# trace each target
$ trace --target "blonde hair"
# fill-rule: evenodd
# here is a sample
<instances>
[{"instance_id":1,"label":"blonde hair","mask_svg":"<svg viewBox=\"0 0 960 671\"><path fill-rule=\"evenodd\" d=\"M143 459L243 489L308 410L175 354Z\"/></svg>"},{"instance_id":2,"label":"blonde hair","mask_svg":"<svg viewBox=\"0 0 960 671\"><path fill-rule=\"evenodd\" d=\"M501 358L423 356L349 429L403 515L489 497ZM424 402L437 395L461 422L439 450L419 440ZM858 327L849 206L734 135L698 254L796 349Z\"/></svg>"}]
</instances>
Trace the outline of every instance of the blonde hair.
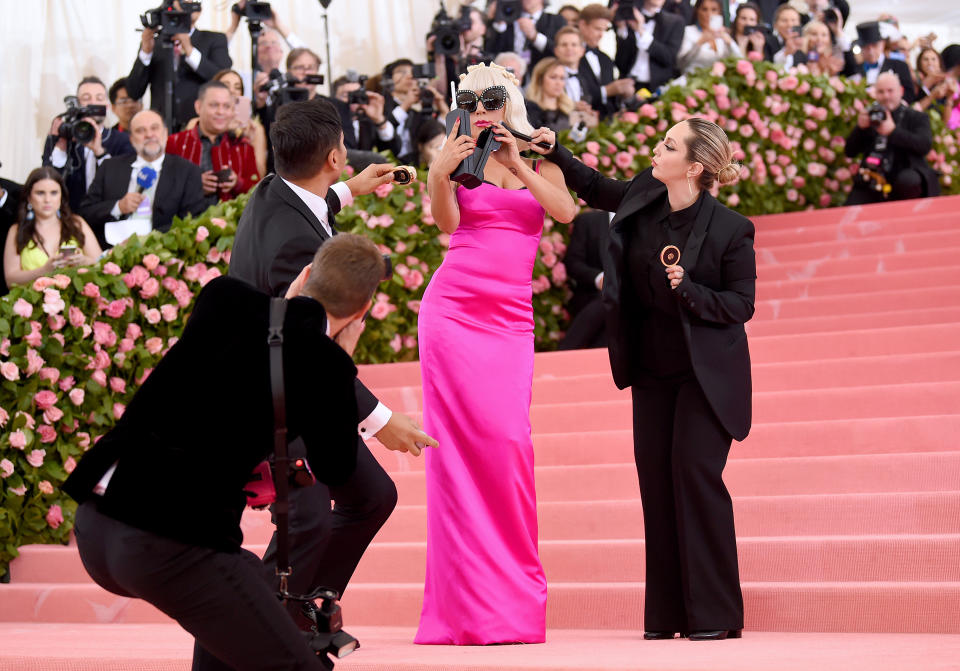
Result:
<instances>
[{"instance_id":1,"label":"blonde hair","mask_svg":"<svg viewBox=\"0 0 960 671\"><path fill-rule=\"evenodd\" d=\"M702 163L704 168L698 179L698 185L701 189L708 190L713 186L714 180L723 185L733 184L740 176L740 165L733 160L733 153L726 133L716 123L697 117L685 120L691 135L687 141L687 161Z\"/></svg>"},{"instance_id":2,"label":"blonde hair","mask_svg":"<svg viewBox=\"0 0 960 671\"><path fill-rule=\"evenodd\" d=\"M486 65L481 63L469 66L466 74L461 74L459 88L481 92L485 89L494 86L505 86L507 93L507 97L504 110L504 122L509 126L523 133L530 134L534 130L528 119L523 95L519 87L520 83L516 76L502 66L496 64Z\"/></svg>"},{"instance_id":3,"label":"blonde hair","mask_svg":"<svg viewBox=\"0 0 960 671\"><path fill-rule=\"evenodd\" d=\"M540 60L534 68L531 75L531 80L528 86L527 93L530 100L542 106L544 98L543 82L548 72L556 67L566 68L558 59L553 57L548 57ZM557 109L567 116L575 109L575 104L563 90L557 98Z\"/></svg>"}]
</instances>

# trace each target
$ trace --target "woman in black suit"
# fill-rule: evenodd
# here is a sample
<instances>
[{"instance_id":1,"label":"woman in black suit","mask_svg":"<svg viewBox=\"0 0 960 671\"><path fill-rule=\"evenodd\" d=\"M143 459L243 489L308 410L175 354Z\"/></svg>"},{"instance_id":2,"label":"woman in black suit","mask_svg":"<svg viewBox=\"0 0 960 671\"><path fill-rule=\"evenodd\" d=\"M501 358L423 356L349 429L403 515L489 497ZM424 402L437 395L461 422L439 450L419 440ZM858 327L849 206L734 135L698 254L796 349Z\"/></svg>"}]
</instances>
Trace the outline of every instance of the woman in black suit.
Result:
<instances>
[{"instance_id":1,"label":"woman in black suit","mask_svg":"<svg viewBox=\"0 0 960 671\"><path fill-rule=\"evenodd\" d=\"M714 183L729 184L740 174L724 131L704 119L690 119L672 127L654 150L653 166L627 183L608 178L574 159L568 150L559 146L546 156L562 168L568 185L591 207L615 212L610 231L609 254L605 257L603 296L613 377L619 388L632 387L635 451L644 513L646 548L645 639L673 638L677 632L694 640L718 640L741 636L743 608L739 579L732 502L721 477L732 439L745 439L751 424L751 373L744 323L753 316L756 273L753 223L719 203L709 192ZM547 129L537 129L532 140L555 144L555 135Z\"/></svg>"}]
</instances>

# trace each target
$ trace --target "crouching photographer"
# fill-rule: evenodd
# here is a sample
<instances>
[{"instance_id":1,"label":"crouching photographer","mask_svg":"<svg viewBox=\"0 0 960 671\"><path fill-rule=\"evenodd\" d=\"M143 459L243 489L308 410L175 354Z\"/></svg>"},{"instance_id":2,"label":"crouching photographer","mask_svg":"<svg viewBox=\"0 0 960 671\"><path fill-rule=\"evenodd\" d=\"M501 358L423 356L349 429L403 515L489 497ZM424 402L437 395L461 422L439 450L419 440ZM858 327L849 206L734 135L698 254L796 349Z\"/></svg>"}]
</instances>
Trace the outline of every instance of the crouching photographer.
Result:
<instances>
[{"instance_id":1,"label":"crouching photographer","mask_svg":"<svg viewBox=\"0 0 960 671\"><path fill-rule=\"evenodd\" d=\"M925 157L932 147L932 133L928 116L909 107L903 102L903 87L895 72L883 72L878 77L874 86L875 103L859 114L856 126L846 138L845 153L850 158L862 156L858 173L845 205L854 205L926 197L939 195L940 191L937 174L927 163Z\"/></svg>"},{"instance_id":2,"label":"crouching photographer","mask_svg":"<svg viewBox=\"0 0 960 671\"><path fill-rule=\"evenodd\" d=\"M275 415L289 442L302 437L311 469L319 480L332 485L343 483L356 469L358 416L354 387L357 370L351 358L371 297L385 274L385 261L374 244L361 236L342 234L325 243L314 258L311 273L295 282L282 322L274 319L270 297L229 276L211 281L199 295L183 333L135 395L117 425L85 455L62 488L78 502L75 530L81 560L93 580L112 593L146 600L180 623L203 647L233 669L331 669L327 655L351 650L324 632L324 624L336 634L338 608L329 597L314 611L320 631L303 635L277 598L277 579L254 554L242 548L240 521L251 471L274 449ZM277 323L283 324L279 348L268 345L268 337L276 343ZM209 387L209 370L219 371L216 388ZM272 377L282 370L282 381L274 392ZM170 411L170 400L179 399L175 413ZM277 478L278 498L283 499L281 479ZM273 357L282 358L282 366L270 365Z\"/></svg>"}]
</instances>

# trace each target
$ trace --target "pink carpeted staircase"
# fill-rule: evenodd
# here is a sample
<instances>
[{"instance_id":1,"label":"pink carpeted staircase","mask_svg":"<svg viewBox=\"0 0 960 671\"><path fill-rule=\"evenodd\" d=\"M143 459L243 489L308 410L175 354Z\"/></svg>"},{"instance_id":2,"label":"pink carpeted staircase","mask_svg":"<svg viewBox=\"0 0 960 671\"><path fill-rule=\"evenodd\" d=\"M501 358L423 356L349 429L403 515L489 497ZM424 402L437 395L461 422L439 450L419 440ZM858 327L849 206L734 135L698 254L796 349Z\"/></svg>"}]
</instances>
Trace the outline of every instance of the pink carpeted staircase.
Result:
<instances>
[{"instance_id":1,"label":"pink carpeted staircase","mask_svg":"<svg viewBox=\"0 0 960 671\"><path fill-rule=\"evenodd\" d=\"M363 648L340 665L352 669L719 669L960 669L960 213L960 196L919 201L756 218L759 283L756 316L748 326L754 371L754 429L746 441L733 447L724 477L734 498L747 631L743 640L700 645L686 641L642 642L643 529L632 449L629 393L614 388L604 350L541 354L536 360L532 415L536 454L541 552L549 583L547 645L464 649L413 646L410 642L418 618L424 572L426 521L423 461L373 447L399 488L400 504L364 558L343 600L347 629L362 638ZM0 586L0 669L189 669L190 638L149 605L112 596L87 579L74 547L29 546L12 565L12 584ZM417 363L364 367L362 376L390 408L417 416L421 409ZM272 530L268 514L251 512L243 520L247 546L261 552Z\"/></svg>"}]
</instances>

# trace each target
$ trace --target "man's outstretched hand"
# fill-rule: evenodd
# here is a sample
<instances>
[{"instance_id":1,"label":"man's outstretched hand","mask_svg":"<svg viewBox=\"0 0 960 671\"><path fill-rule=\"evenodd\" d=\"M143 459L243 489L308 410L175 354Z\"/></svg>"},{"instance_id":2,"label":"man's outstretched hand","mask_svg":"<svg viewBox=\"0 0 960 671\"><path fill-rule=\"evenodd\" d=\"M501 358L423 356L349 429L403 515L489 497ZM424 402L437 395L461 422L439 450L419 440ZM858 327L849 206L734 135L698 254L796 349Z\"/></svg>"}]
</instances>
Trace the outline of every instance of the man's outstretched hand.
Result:
<instances>
[{"instance_id":1,"label":"man's outstretched hand","mask_svg":"<svg viewBox=\"0 0 960 671\"><path fill-rule=\"evenodd\" d=\"M389 421L375 436L387 449L395 451L408 452L418 457L425 446L438 447L439 444L437 440L424 433L420 426L406 415L397 412L393 412Z\"/></svg>"}]
</instances>

